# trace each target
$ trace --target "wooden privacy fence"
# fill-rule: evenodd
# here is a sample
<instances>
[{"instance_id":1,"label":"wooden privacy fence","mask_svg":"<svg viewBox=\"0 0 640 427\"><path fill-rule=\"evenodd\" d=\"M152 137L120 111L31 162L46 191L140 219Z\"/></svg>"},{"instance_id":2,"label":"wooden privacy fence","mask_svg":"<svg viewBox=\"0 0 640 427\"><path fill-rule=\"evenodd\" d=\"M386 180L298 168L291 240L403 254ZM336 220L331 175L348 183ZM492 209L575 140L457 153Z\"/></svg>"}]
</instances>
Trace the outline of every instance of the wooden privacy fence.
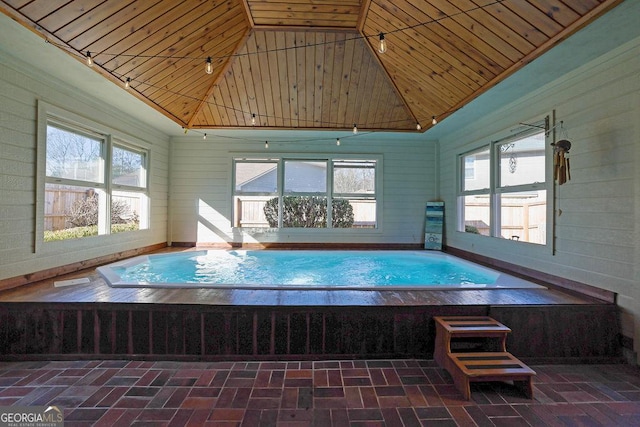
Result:
<instances>
[{"instance_id":1,"label":"wooden privacy fence","mask_svg":"<svg viewBox=\"0 0 640 427\"><path fill-rule=\"evenodd\" d=\"M501 234L503 238L511 239L543 244L546 239L546 201L539 201L527 202L514 200L509 202L503 202L501 209ZM488 202L474 202L465 204L465 225L475 227L480 235L490 235L490 207Z\"/></svg>"},{"instance_id":2,"label":"wooden privacy fence","mask_svg":"<svg viewBox=\"0 0 640 427\"><path fill-rule=\"evenodd\" d=\"M92 189L65 188L67 189L45 189L44 226L44 231L54 231L69 228L67 224L67 219L74 203L87 197L89 192L93 193ZM131 212L140 213L140 199L138 195L131 196L120 194L113 194L113 200L119 200L125 203L129 206Z\"/></svg>"},{"instance_id":3,"label":"wooden privacy fence","mask_svg":"<svg viewBox=\"0 0 640 427\"><path fill-rule=\"evenodd\" d=\"M74 203L86 197L86 190L78 189L45 189L44 231L50 231L60 230L66 228L66 219Z\"/></svg>"}]
</instances>

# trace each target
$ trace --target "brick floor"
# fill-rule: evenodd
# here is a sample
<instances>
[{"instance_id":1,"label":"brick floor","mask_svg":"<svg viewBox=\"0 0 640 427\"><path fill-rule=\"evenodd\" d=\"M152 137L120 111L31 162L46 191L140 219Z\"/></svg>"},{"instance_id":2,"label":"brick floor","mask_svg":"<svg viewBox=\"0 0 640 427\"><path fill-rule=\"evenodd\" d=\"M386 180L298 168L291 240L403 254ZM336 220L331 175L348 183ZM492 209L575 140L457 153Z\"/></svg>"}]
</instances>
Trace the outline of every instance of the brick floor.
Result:
<instances>
[{"instance_id":1,"label":"brick floor","mask_svg":"<svg viewBox=\"0 0 640 427\"><path fill-rule=\"evenodd\" d=\"M162 426L400 426L640 426L640 368L627 365L550 365L530 366L538 373L534 379L534 400L529 400L508 383L472 383L472 400L465 401L453 386L450 376L431 360L361 360L296 362L168 362L95 360L87 361L0 362L0 406L23 405L55 405L64 410L65 426L123 426L127 425Z\"/></svg>"}]
</instances>

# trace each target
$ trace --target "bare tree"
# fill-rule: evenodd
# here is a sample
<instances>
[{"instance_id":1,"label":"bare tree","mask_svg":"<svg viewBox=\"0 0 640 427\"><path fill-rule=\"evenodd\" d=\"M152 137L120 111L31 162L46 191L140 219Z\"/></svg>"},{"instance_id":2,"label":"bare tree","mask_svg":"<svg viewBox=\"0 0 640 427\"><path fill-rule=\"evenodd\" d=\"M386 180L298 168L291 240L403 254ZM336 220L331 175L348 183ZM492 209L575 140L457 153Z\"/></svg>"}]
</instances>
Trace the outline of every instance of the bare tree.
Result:
<instances>
[{"instance_id":1,"label":"bare tree","mask_svg":"<svg viewBox=\"0 0 640 427\"><path fill-rule=\"evenodd\" d=\"M84 180L95 180L95 175L97 172L97 163L100 158L101 141L49 125L47 129L46 162L46 170L47 176Z\"/></svg>"}]
</instances>

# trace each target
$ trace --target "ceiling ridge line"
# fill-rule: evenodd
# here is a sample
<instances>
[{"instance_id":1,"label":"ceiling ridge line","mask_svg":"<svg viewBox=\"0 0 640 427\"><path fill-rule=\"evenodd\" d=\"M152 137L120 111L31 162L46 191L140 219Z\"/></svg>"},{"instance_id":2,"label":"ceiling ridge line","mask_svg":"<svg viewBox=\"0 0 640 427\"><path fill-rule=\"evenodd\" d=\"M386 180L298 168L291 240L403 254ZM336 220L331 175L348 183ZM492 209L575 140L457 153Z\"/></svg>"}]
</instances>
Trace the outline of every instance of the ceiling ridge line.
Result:
<instances>
[{"instance_id":1,"label":"ceiling ridge line","mask_svg":"<svg viewBox=\"0 0 640 427\"><path fill-rule=\"evenodd\" d=\"M191 117L186 123L187 127L191 127L199 114L208 102L220 81L233 64L236 58L229 57L220 71L207 90L203 99L199 100L199 104L195 109ZM244 45L254 29L250 26L245 32L236 45L233 51L237 52L240 47ZM250 111L249 114L253 114Z\"/></svg>"},{"instance_id":2,"label":"ceiling ridge line","mask_svg":"<svg viewBox=\"0 0 640 427\"><path fill-rule=\"evenodd\" d=\"M242 54L235 53L230 55L206 56L188 56L131 54L113 53L106 51L99 52L98 54L115 57L148 58L186 60L205 60L209 57L212 59L222 59L266 53L326 45L329 42L321 42L302 45L287 46L283 48L270 49L263 52L249 52ZM383 33L386 35L411 30L418 27L433 24L456 16L463 15L508 1L509 0L496 0L485 5L481 5L437 18L433 18L428 21L422 22L408 26L394 29ZM380 33L368 35L361 32L357 29L351 30L341 30L341 32L352 32L357 35L356 37L346 38L344 42L364 39L379 38ZM55 46L60 47L65 46L77 52L81 57L83 53L65 43L61 44L55 43L51 43ZM282 26L278 30L285 30L296 29L296 27ZM315 28L305 30L307 31L322 31ZM43 29L36 24L33 24L40 30ZM326 30L339 31L335 29L331 29L327 28ZM254 29L267 30L257 27Z\"/></svg>"}]
</instances>

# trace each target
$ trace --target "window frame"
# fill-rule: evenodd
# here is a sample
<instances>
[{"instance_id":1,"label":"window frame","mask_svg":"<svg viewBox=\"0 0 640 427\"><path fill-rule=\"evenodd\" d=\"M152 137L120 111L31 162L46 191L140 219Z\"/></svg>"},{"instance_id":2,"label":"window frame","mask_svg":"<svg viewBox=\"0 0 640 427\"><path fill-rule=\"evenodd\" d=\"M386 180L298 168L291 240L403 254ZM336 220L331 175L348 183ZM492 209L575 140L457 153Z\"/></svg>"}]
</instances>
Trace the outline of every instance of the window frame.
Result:
<instances>
[{"instance_id":1,"label":"window frame","mask_svg":"<svg viewBox=\"0 0 640 427\"><path fill-rule=\"evenodd\" d=\"M112 137L108 147L109 153L109 162L108 174L110 185L109 197L112 204L114 197L120 197L113 194L119 192L137 194L140 198L140 212L138 216L139 226L138 231L149 229L150 219L149 174L149 150L130 143L118 137ZM141 185L128 185L114 182L113 173L113 152L114 148L125 150L142 156L140 176ZM110 224L110 230L108 234L115 234L111 229L112 224ZM109 212L112 206L110 203Z\"/></svg>"},{"instance_id":2,"label":"window frame","mask_svg":"<svg viewBox=\"0 0 640 427\"><path fill-rule=\"evenodd\" d=\"M43 251L55 251L60 247L81 240L99 238L122 233L111 233L111 204L114 191L134 192L143 195L139 218L140 229L135 232L142 233L150 228L150 196L151 192L150 177L151 152L149 143L136 138L67 110L39 100L37 105L38 113L37 117L36 194L36 206L34 242L34 252ZM45 189L48 184L55 184L77 186L85 188L98 189L101 207L99 213L98 235L45 242L44 237L44 217ZM100 171L101 182L88 181L48 176L46 171L47 161L47 132L49 125L74 133L101 140ZM131 186L112 183L111 160L113 146L143 154L143 176L140 177L145 186Z\"/></svg>"},{"instance_id":3,"label":"window frame","mask_svg":"<svg viewBox=\"0 0 640 427\"><path fill-rule=\"evenodd\" d=\"M465 196L487 195L489 199L490 222L489 227L489 235L483 237L491 237L553 249L553 225L554 217L553 213L554 189L552 173L552 159L550 145L552 141L553 133L550 124L553 114L548 114L526 124L522 123L515 129L506 130L499 133L492 138L486 138L478 142L476 148L457 154L457 204L457 231L466 234L476 234L465 232ZM501 199L503 195L542 190L546 190L546 207L545 214L546 220L545 243L538 243L521 240L512 240L501 237L502 206ZM501 167L499 147L512 141L518 141L541 132L544 136L544 151L545 181L514 185L501 185L500 180ZM469 190L464 190L466 172L465 157L485 150L489 147L489 188Z\"/></svg>"},{"instance_id":4,"label":"window frame","mask_svg":"<svg viewBox=\"0 0 640 427\"><path fill-rule=\"evenodd\" d=\"M247 233L260 232L267 230L297 234L302 233L335 233L339 232L370 233L382 233L382 181L383 160L382 155L374 154L306 153L302 154L296 153L271 153L267 156L256 153L230 153L231 169L231 191L230 216L232 229ZM375 163L375 192L367 196L376 201L375 213L376 217L376 227L358 227L344 228L332 227L331 207L333 198L338 194L342 197L343 193L333 193L333 166L335 160L354 161L367 161ZM277 162L278 187L275 195L279 199L278 227L236 227L236 210L235 197L246 193L237 193L236 188L236 162L269 161ZM283 227L282 202L283 197L292 195L299 196L321 196L327 198L327 227L317 228L291 227ZM285 161L305 161L309 162L318 161L326 162L326 192L321 193L315 192L284 192L285 178Z\"/></svg>"}]
</instances>

